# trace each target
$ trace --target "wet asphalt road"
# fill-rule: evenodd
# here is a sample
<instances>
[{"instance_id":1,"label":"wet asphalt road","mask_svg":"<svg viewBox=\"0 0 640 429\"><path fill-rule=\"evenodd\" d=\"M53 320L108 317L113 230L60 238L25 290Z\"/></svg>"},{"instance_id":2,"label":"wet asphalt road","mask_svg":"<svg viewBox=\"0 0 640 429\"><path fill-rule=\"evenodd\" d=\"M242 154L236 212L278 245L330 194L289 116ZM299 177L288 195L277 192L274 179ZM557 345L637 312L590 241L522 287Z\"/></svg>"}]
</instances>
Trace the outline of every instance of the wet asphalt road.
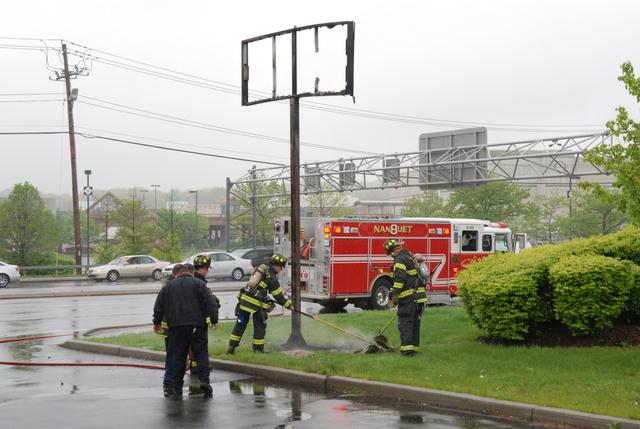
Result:
<instances>
[{"instance_id":1,"label":"wet asphalt road","mask_svg":"<svg viewBox=\"0 0 640 429\"><path fill-rule=\"evenodd\" d=\"M162 371L146 369L86 367L21 367L0 365L0 428L111 428L115 427L160 428L192 427L245 428L452 428L522 428L530 426L388 402L379 402L354 396L331 397L299 387L279 386L240 374L217 371L212 372L214 399L206 401L199 397L187 397L180 401L163 399L161 389ZM148 323L155 295L130 295L125 296L0 300L0 337L12 337L48 333L59 333L105 326ZM72 351L58 347L65 337L0 344L0 360L44 362L144 362ZM219 294L225 308L235 301L235 292L224 292Z\"/></svg>"}]
</instances>

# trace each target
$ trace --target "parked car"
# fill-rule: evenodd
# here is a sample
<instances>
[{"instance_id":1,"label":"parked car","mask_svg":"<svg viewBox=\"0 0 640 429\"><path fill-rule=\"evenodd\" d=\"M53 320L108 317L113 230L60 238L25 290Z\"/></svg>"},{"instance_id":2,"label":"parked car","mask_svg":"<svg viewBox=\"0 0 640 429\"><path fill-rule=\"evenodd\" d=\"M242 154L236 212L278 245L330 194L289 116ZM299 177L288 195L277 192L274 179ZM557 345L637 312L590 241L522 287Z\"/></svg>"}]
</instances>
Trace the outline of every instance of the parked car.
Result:
<instances>
[{"instance_id":1,"label":"parked car","mask_svg":"<svg viewBox=\"0 0 640 429\"><path fill-rule=\"evenodd\" d=\"M19 266L15 265L8 264L0 261L0 288L6 287L10 282L20 282L20 273Z\"/></svg>"},{"instance_id":2,"label":"parked car","mask_svg":"<svg viewBox=\"0 0 640 429\"><path fill-rule=\"evenodd\" d=\"M270 260L274 253L273 248L247 248L245 249L237 249L231 252L232 255L245 259L251 260L253 267L257 267L261 264L268 264Z\"/></svg>"},{"instance_id":3,"label":"parked car","mask_svg":"<svg viewBox=\"0 0 640 429\"><path fill-rule=\"evenodd\" d=\"M241 280L246 275L252 273L253 267L250 260L241 258L226 252L198 252L180 263L193 263L195 256L202 254L208 254L211 258L211 267L206 278L230 278L237 281ZM163 267L163 277L170 277L174 264Z\"/></svg>"},{"instance_id":4,"label":"parked car","mask_svg":"<svg viewBox=\"0 0 640 429\"><path fill-rule=\"evenodd\" d=\"M162 268L170 262L160 261L154 257L147 255L128 255L119 257L105 265L90 268L87 272L87 277L100 281L106 279L111 282L115 282L120 278L141 278L145 279L150 277L159 281L162 277Z\"/></svg>"}]
</instances>

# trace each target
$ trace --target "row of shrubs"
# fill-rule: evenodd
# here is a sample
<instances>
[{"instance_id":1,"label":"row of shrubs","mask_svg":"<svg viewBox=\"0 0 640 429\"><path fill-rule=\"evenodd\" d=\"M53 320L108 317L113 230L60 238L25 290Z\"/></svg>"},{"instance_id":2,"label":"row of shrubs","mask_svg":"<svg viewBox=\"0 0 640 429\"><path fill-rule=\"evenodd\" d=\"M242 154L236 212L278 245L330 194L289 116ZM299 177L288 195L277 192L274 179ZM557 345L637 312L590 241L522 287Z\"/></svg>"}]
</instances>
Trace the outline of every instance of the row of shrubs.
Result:
<instances>
[{"instance_id":1,"label":"row of shrubs","mask_svg":"<svg viewBox=\"0 0 640 429\"><path fill-rule=\"evenodd\" d=\"M640 316L640 228L630 226L621 231L610 235L572 241L555 245L544 245L515 254L496 254L468 266L458 277L459 292L472 321L490 337L507 340L523 340L544 323L559 321L575 335L592 335L603 329L612 327L615 321L623 314Z\"/></svg>"}]
</instances>

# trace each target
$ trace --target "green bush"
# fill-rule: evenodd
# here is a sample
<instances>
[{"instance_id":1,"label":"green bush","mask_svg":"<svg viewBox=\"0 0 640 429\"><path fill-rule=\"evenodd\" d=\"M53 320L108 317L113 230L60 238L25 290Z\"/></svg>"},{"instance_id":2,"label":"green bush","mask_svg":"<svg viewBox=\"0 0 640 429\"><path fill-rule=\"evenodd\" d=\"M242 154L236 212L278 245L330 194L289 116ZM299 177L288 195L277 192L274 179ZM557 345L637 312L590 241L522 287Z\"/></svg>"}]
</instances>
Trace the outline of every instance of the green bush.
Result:
<instances>
[{"instance_id":1,"label":"green bush","mask_svg":"<svg viewBox=\"0 0 640 429\"><path fill-rule=\"evenodd\" d=\"M34 254L30 256L29 263L30 266L41 266L72 265L76 264L73 256L71 256L52 252L50 253ZM73 268L61 269L56 270L48 269L33 269L25 270L21 266L21 274L25 276L44 276L67 275L72 275L76 272Z\"/></svg>"},{"instance_id":2,"label":"green bush","mask_svg":"<svg viewBox=\"0 0 640 429\"><path fill-rule=\"evenodd\" d=\"M628 299L633 279L633 275L627 264L614 258L597 255L582 255L563 258L551 267L549 271L549 279L553 289L554 303L554 311L557 319L569 328L573 334L591 335L602 329L612 327L615 320L622 312Z\"/></svg>"},{"instance_id":3,"label":"green bush","mask_svg":"<svg viewBox=\"0 0 640 429\"><path fill-rule=\"evenodd\" d=\"M628 299L625 305L627 312L637 317L640 316L640 267L634 263L630 261L623 261L626 265L632 276L632 281L629 293Z\"/></svg>"}]
</instances>

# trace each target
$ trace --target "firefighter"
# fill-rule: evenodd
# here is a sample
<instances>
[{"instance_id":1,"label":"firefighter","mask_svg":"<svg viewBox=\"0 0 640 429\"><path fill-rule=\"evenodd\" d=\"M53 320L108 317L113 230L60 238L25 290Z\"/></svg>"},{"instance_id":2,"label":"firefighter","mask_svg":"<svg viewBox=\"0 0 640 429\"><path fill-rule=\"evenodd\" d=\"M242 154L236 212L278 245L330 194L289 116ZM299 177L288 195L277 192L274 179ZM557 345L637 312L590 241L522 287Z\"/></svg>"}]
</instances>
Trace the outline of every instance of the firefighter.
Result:
<instances>
[{"instance_id":1,"label":"firefighter","mask_svg":"<svg viewBox=\"0 0 640 429\"><path fill-rule=\"evenodd\" d=\"M206 277L209 271L211 264L211 259L209 255L201 254L195 257L193 261L194 271L194 277L199 279L206 284L208 283ZM188 354L188 368L191 375L196 375L198 370L198 365L193 356L193 352L190 347ZM220 307L220 303L217 297L213 295L215 304L219 310ZM211 326L211 321L208 316L206 319L207 326Z\"/></svg>"},{"instance_id":2,"label":"firefighter","mask_svg":"<svg viewBox=\"0 0 640 429\"><path fill-rule=\"evenodd\" d=\"M426 302L426 294L425 285L421 285L417 270L418 264L412 253L404 247L403 243L395 239L389 239L383 244L386 253L394 258L394 264L392 268L394 284L390 294L390 305L397 306L398 324L401 342L400 352L403 356L413 356L419 351L420 333L420 322L424 306Z\"/></svg>"},{"instance_id":3,"label":"firefighter","mask_svg":"<svg viewBox=\"0 0 640 429\"><path fill-rule=\"evenodd\" d=\"M261 265L255 269L248 284L241 290L238 297L239 301L236 310L237 321L230 336L227 354L233 354L238 346L250 319L253 318L253 325L254 331L252 344L254 352L265 353L264 348L268 314L274 307L274 303L269 300L268 295L271 294L276 301L285 308L291 308L292 302L284 296L284 292L279 283L277 276L286 264L287 258L275 253L270 260L269 266Z\"/></svg>"},{"instance_id":4,"label":"firefighter","mask_svg":"<svg viewBox=\"0 0 640 429\"><path fill-rule=\"evenodd\" d=\"M205 283L198 279L193 277L193 265L185 264L186 269L179 273L177 277L160 290L155 303L153 317L154 329L157 333L161 328L160 322L166 317L169 330L168 339L170 348L174 354L172 361L173 376L171 382L170 396L181 397L186 367L186 363L189 347L193 350L193 355L199 366L198 376L200 383L200 389L207 398L212 396L209 373L208 339L206 317L210 318L213 330L217 328L218 318L218 308L215 300Z\"/></svg>"},{"instance_id":5,"label":"firefighter","mask_svg":"<svg viewBox=\"0 0 640 429\"><path fill-rule=\"evenodd\" d=\"M173 357L173 353L172 348L170 348L168 337L168 325L165 318L161 322L160 330L156 330L156 333L164 338L165 348L166 353L165 358L165 371L163 379L163 386L164 396L167 397L171 395L172 387L173 369L172 365ZM174 265L171 275L167 278L162 287L164 287L180 273L185 266L179 263Z\"/></svg>"}]
</instances>

